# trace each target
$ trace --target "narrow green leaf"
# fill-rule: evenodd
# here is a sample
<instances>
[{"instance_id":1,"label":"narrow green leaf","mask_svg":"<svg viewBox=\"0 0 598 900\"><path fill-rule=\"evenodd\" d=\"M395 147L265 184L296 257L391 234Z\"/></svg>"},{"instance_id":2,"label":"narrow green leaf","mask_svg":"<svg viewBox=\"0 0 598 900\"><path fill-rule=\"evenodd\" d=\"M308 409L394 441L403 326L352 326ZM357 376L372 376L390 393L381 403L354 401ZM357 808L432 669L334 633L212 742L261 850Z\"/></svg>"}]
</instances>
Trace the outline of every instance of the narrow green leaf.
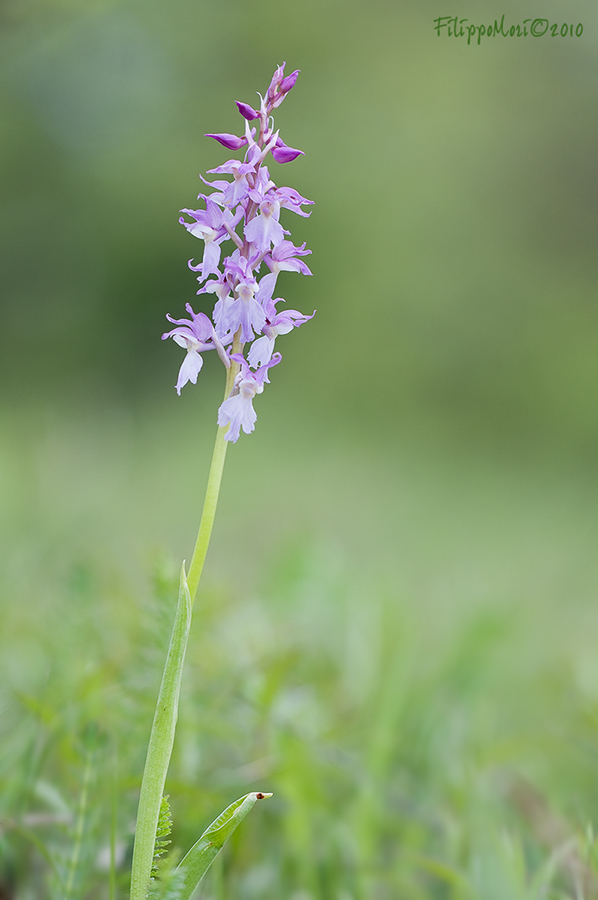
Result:
<instances>
[{"instance_id":1,"label":"narrow green leaf","mask_svg":"<svg viewBox=\"0 0 598 900\"><path fill-rule=\"evenodd\" d=\"M272 793L252 792L238 799L225 809L210 825L192 848L188 852L179 865L178 869L184 872L184 886L180 896L180 900L189 900L210 866L228 839L251 810L257 800L271 797Z\"/></svg>"},{"instance_id":2,"label":"narrow green leaf","mask_svg":"<svg viewBox=\"0 0 598 900\"><path fill-rule=\"evenodd\" d=\"M191 619L192 603L183 566L181 572L179 597L173 630L152 727L141 788L133 857L130 900L146 900L150 881L156 835L166 776L173 746L177 718L181 679Z\"/></svg>"}]
</instances>

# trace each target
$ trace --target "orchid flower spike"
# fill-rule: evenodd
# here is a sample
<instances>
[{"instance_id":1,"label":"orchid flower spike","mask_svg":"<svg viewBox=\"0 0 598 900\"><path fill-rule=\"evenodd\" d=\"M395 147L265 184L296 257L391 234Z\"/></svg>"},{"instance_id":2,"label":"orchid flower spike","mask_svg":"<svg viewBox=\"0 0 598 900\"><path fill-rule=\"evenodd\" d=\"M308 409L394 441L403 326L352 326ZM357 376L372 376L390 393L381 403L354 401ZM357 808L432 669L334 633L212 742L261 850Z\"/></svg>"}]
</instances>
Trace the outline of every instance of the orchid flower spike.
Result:
<instances>
[{"instance_id":1,"label":"orchid flower spike","mask_svg":"<svg viewBox=\"0 0 598 900\"><path fill-rule=\"evenodd\" d=\"M227 428L226 440L236 443L242 430L247 435L254 430L256 418L253 401L269 382L268 371L283 358L274 349L274 341L313 318L296 310L276 310L283 298L272 299L280 271L313 274L300 257L311 253L303 244L296 248L280 218L287 210L304 217L310 214L302 208L313 203L290 187L278 188L271 178L266 163L269 154L277 164L286 164L303 155L303 151L287 146L274 126L273 114L296 84L299 69L286 76L284 63L276 69L258 110L244 101L235 101L243 122L242 134L212 133L207 135L230 151L245 150L242 160L230 159L208 171L219 177L212 182L201 179L212 192L198 196L203 205L198 209L183 209L180 221L189 233L203 242L203 255L200 263L188 266L198 274L199 294L216 294L215 304L209 317L185 305L191 319L166 318L177 327L161 336L172 339L187 352L179 371L176 387L178 394L188 382L195 384L203 364L202 353L215 348L227 370L232 364L237 372L230 391L218 411L218 425ZM227 244L233 247L223 259L223 249Z\"/></svg>"}]
</instances>

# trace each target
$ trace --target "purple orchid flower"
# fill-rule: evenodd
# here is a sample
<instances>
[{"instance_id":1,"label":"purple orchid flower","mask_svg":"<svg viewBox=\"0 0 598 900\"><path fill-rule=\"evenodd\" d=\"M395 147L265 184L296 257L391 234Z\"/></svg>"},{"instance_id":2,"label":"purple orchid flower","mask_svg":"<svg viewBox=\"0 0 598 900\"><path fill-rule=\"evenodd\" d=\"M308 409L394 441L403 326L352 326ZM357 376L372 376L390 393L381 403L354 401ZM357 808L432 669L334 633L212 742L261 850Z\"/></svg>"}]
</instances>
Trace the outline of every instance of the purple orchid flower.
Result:
<instances>
[{"instance_id":1,"label":"purple orchid flower","mask_svg":"<svg viewBox=\"0 0 598 900\"><path fill-rule=\"evenodd\" d=\"M315 316L315 311L310 315L304 315L296 310L282 310L278 312L275 304L284 301L279 297L276 301L270 300L266 306L265 312L266 316L266 322L262 329L262 336L253 342L247 357L249 365L253 368L262 367L268 364L273 356L275 341L278 335L289 333L294 327L298 327Z\"/></svg>"},{"instance_id":2,"label":"purple orchid flower","mask_svg":"<svg viewBox=\"0 0 598 900\"><path fill-rule=\"evenodd\" d=\"M248 175L254 173L254 166L250 163L242 163L237 160L230 160L225 163L215 168L208 170L209 173L219 174L221 173L232 174L233 178L233 182L223 181L215 182L209 186L217 186L222 193L221 205L231 208L235 207L239 203L249 194L251 187L248 181Z\"/></svg>"},{"instance_id":3,"label":"purple orchid flower","mask_svg":"<svg viewBox=\"0 0 598 900\"><path fill-rule=\"evenodd\" d=\"M267 320L263 309L256 296L258 285L254 278L249 278L238 283L236 287L236 297L228 310L228 327L234 334L240 329L240 339L242 343L252 341L255 335L260 333Z\"/></svg>"},{"instance_id":4,"label":"purple orchid flower","mask_svg":"<svg viewBox=\"0 0 598 900\"><path fill-rule=\"evenodd\" d=\"M268 251L282 241L286 232L279 223L280 209L280 203L275 199L266 198L259 206L259 215L254 216L246 225L244 230L245 238L261 251Z\"/></svg>"},{"instance_id":5,"label":"purple orchid flower","mask_svg":"<svg viewBox=\"0 0 598 900\"><path fill-rule=\"evenodd\" d=\"M284 187L276 190L276 196L281 206L289 209L302 217L310 217L310 212L301 211L301 206L307 204L313 204L313 201L307 199L301 196L294 188Z\"/></svg>"},{"instance_id":6,"label":"purple orchid flower","mask_svg":"<svg viewBox=\"0 0 598 900\"><path fill-rule=\"evenodd\" d=\"M264 388L264 383L268 383L267 373L269 368L279 363L282 358L280 354L275 354L268 364L263 366L252 372L244 358L239 354L234 354L230 357L241 366L240 371L236 377L231 395L221 404L218 414L218 423L221 427L230 426L224 438L231 442L236 442L240 435L241 427L245 434L250 434L254 429L257 416L253 407L253 400L256 395L262 393Z\"/></svg>"},{"instance_id":7,"label":"purple orchid flower","mask_svg":"<svg viewBox=\"0 0 598 900\"><path fill-rule=\"evenodd\" d=\"M188 302L185 307L191 316L191 320L184 318L175 320L167 313L166 318L177 327L162 335L162 340L172 337L177 344L188 351L180 368L176 385L177 392L180 396L182 387L189 382L196 384L199 372L203 365L203 359L200 354L211 349L216 349L226 363L230 365L226 352L218 338L210 319L203 313L196 314Z\"/></svg>"},{"instance_id":8,"label":"purple orchid flower","mask_svg":"<svg viewBox=\"0 0 598 900\"><path fill-rule=\"evenodd\" d=\"M195 221L191 223L186 222L182 216L179 221L191 234L204 240L205 244L203 260L201 264L202 279L206 278L211 274L218 274L218 264L220 260L221 251L219 246L227 237L243 216L243 211L239 210L235 216L227 209L221 209L214 200L200 193L199 198L205 200L206 210L183 209L180 211L192 217Z\"/></svg>"},{"instance_id":9,"label":"purple orchid flower","mask_svg":"<svg viewBox=\"0 0 598 900\"><path fill-rule=\"evenodd\" d=\"M313 275L308 266L296 257L311 254L311 250L305 248L305 242L299 247L295 247L291 241L284 240L279 244L268 254L264 258L264 260L272 272L276 274L281 271L296 271L306 275Z\"/></svg>"}]
</instances>

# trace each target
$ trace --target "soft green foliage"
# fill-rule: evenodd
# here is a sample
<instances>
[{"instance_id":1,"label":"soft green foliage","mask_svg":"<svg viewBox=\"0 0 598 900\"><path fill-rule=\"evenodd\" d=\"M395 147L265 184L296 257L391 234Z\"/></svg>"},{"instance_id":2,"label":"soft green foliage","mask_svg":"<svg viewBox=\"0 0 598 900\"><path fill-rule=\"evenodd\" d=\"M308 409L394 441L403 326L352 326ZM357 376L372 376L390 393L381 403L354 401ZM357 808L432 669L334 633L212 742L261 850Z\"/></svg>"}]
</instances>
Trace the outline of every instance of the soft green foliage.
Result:
<instances>
[{"instance_id":1,"label":"soft green foliage","mask_svg":"<svg viewBox=\"0 0 598 900\"><path fill-rule=\"evenodd\" d=\"M175 852L171 852L168 856L160 859L157 864L157 877L152 880L148 895L148 900L181 900L181 895L184 885L184 873L177 869L179 854Z\"/></svg>"},{"instance_id":2,"label":"soft green foliage","mask_svg":"<svg viewBox=\"0 0 598 900\"><path fill-rule=\"evenodd\" d=\"M155 841L151 876L157 876L159 862L166 852L166 849L171 842L168 838L172 830L172 817L170 807L168 800L168 796L164 796L161 801Z\"/></svg>"},{"instance_id":3,"label":"soft green foliage","mask_svg":"<svg viewBox=\"0 0 598 900\"><path fill-rule=\"evenodd\" d=\"M404 443L370 467L359 445L319 445L307 436L288 445L255 435L258 441L231 455L220 521L194 614L176 738L167 786L175 821L167 872L231 798L260 789L275 793L234 834L203 881L199 897L247 900L404 900L589 900L595 895L598 863L594 830L598 821L598 695L595 531L598 517L585 470L471 455ZM193 432L174 449L150 410L124 435L121 415L37 423L39 444L25 442L26 418L4 413L0 449L0 474L20 489L0 512L5 564L0 573L3 602L0 665L0 884L22 900L54 900L69 874L77 831L82 835L70 900L105 900L112 879L114 900L126 900L139 776L176 606L181 548L190 532L171 471L187 473L197 464ZM176 891L161 870L155 889ZM266 482L277 504L260 499ZM141 574L154 565L153 587Z\"/></svg>"}]
</instances>

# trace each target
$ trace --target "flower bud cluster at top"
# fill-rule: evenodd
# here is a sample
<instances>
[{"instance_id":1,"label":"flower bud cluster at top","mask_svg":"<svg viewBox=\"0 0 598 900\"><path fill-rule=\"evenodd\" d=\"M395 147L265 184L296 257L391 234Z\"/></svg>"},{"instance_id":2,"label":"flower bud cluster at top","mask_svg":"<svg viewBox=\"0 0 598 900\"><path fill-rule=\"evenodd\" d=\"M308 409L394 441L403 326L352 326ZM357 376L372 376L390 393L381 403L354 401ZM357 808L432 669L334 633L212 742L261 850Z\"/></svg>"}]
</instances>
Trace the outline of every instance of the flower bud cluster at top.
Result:
<instances>
[{"instance_id":1,"label":"flower bud cluster at top","mask_svg":"<svg viewBox=\"0 0 598 900\"><path fill-rule=\"evenodd\" d=\"M274 348L277 336L289 332L313 317L294 310L277 309L283 298L273 299L279 272L286 271L313 274L300 258L310 253L304 244L296 248L279 221L281 209L286 208L306 218L310 214L301 208L312 203L290 187L276 187L264 162L269 152L277 163L290 162L303 153L286 145L274 128L272 113L295 85L299 72L284 77L284 63L275 72L265 97L260 97L260 110L237 100L238 111L245 120L245 134L241 137L226 133L208 134L229 150L246 149L243 161L232 159L208 172L232 176L232 180L203 181L214 192L198 195L206 208L180 210L192 220L179 219L188 232L204 241L203 260L198 266L189 261L189 268L198 273L199 293L212 293L217 296L211 319L203 313L195 313L190 304L185 304L191 319L167 317L176 327L163 335L163 340L170 337L187 352L176 383L177 393L189 381L195 384L203 362L201 353L214 348L227 368L233 363L239 368L230 393L219 408L217 424L228 427L225 439L236 442L242 429L247 434L253 431L257 417L253 407L253 398L269 383L268 370L280 362L281 356ZM236 249L221 261L221 243L231 240Z\"/></svg>"}]
</instances>

